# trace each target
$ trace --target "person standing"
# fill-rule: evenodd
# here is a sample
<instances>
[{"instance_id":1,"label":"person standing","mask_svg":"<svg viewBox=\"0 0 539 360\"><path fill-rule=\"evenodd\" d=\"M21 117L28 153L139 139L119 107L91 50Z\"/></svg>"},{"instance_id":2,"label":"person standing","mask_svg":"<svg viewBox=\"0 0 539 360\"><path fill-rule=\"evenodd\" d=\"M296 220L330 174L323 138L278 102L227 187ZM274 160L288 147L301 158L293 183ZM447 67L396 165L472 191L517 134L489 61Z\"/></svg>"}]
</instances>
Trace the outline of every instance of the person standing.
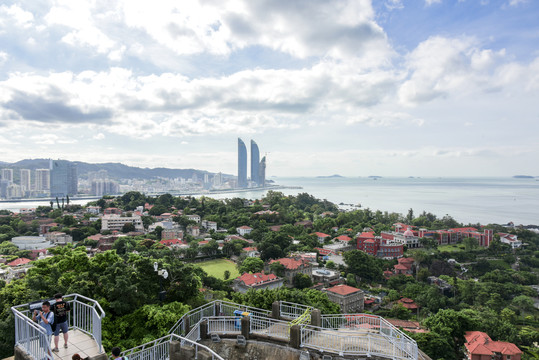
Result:
<instances>
[{"instance_id":1,"label":"person standing","mask_svg":"<svg viewBox=\"0 0 539 360\"><path fill-rule=\"evenodd\" d=\"M127 357L121 357L121 349L118 347L113 347L111 350L112 355L113 359L125 360L129 360L128 359Z\"/></svg>"},{"instance_id":2,"label":"person standing","mask_svg":"<svg viewBox=\"0 0 539 360\"><path fill-rule=\"evenodd\" d=\"M46 333L46 344L40 337L40 345L45 349L47 349L51 341L51 337L53 333L51 325L54 323L54 314L50 310L50 301L45 301L42 305L42 311L35 310L33 314L32 320L37 322L41 326L45 329ZM52 354L48 354L52 357Z\"/></svg>"},{"instance_id":3,"label":"person standing","mask_svg":"<svg viewBox=\"0 0 539 360\"><path fill-rule=\"evenodd\" d=\"M55 348L51 351L57 352L59 351L58 347L59 343L59 338L60 330L63 334L64 340L64 348L68 348L68 330L69 326L67 317L70 310L70 304L63 300L63 294L58 293L54 295L56 301L53 308L54 316L55 314L56 327L54 331L54 340Z\"/></svg>"}]
</instances>

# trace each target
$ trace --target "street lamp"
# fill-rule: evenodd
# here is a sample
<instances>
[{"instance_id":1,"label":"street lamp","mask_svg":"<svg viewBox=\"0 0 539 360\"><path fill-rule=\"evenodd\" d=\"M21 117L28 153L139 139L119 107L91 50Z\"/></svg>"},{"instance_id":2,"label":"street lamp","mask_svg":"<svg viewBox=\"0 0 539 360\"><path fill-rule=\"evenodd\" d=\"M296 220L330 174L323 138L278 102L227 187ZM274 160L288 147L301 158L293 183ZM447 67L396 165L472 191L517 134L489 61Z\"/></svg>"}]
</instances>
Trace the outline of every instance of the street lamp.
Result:
<instances>
[{"instance_id":1,"label":"street lamp","mask_svg":"<svg viewBox=\"0 0 539 360\"><path fill-rule=\"evenodd\" d=\"M158 295L158 297L160 301L164 301L164 300L166 296L166 291L163 291L162 280L162 278L167 279L169 274L167 270L165 269L160 269L158 268L159 266L157 262L154 262L154 271L157 272L157 273L159 277L160 291Z\"/></svg>"}]
</instances>

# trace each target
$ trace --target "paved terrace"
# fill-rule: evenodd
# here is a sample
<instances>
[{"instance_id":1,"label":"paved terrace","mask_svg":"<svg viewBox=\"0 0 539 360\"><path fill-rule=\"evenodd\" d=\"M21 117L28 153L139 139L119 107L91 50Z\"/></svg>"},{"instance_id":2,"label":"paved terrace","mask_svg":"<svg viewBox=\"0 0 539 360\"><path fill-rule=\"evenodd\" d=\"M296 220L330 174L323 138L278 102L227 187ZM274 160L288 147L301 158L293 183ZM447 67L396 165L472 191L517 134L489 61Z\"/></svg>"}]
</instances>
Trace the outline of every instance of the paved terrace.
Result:
<instances>
[{"instance_id":1,"label":"paved terrace","mask_svg":"<svg viewBox=\"0 0 539 360\"><path fill-rule=\"evenodd\" d=\"M33 309L40 308L42 301L12 307L12 311L15 317L15 358L57 360L71 360L72 355L77 353L83 358L95 359L104 356L101 339L101 322L105 314L97 302L78 294L65 295L63 299L71 305L71 310L68 316L69 330L68 348L63 348L64 342L62 333L59 340L59 352L52 352L54 345L54 339L47 345L45 329L32 321L31 316Z\"/></svg>"}]
</instances>

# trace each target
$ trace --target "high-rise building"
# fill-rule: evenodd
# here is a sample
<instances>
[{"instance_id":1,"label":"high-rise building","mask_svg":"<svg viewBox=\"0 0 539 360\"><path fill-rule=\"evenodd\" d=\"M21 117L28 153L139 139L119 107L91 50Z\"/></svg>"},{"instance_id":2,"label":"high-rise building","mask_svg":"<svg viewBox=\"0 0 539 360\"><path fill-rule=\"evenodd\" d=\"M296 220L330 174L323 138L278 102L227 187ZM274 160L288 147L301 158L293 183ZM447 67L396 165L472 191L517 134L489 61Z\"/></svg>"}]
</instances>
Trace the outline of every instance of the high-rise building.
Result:
<instances>
[{"instance_id":1,"label":"high-rise building","mask_svg":"<svg viewBox=\"0 0 539 360\"><path fill-rule=\"evenodd\" d=\"M260 157L259 150L258 146L254 140L251 140L251 180L255 185L256 186L260 185L259 176L259 165Z\"/></svg>"},{"instance_id":2,"label":"high-rise building","mask_svg":"<svg viewBox=\"0 0 539 360\"><path fill-rule=\"evenodd\" d=\"M110 195L114 195L119 193L119 184L114 181L106 179L98 179L91 182L91 193L97 196Z\"/></svg>"},{"instance_id":3,"label":"high-rise building","mask_svg":"<svg viewBox=\"0 0 539 360\"><path fill-rule=\"evenodd\" d=\"M265 187L266 168L266 156L264 156L260 162L259 165L259 186L264 187Z\"/></svg>"},{"instance_id":4,"label":"high-rise building","mask_svg":"<svg viewBox=\"0 0 539 360\"><path fill-rule=\"evenodd\" d=\"M247 188L247 150L244 142L238 137L238 177L237 188Z\"/></svg>"},{"instance_id":5,"label":"high-rise building","mask_svg":"<svg viewBox=\"0 0 539 360\"><path fill-rule=\"evenodd\" d=\"M52 197L64 197L68 195L76 195L78 192L78 182L77 169L75 164L64 160L54 160L52 163L52 168L50 174L50 192Z\"/></svg>"},{"instance_id":6,"label":"high-rise building","mask_svg":"<svg viewBox=\"0 0 539 360\"><path fill-rule=\"evenodd\" d=\"M28 169L21 169L20 172L20 181L21 191L23 195L31 190L31 171Z\"/></svg>"},{"instance_id":7,"label":"high-rise building","mask_svg":"<svg viewBox=\"0 0 539 360\"><path fill-rule=\"evenodd\" d=\"M13 182L13 169L2 169L1 174L1 179L6 180L10 182Z\"/></svg>"},{"instance_id":8,"label":"high-rise building","mask_svg":"<svg viewBox=\"0 0 539 360\"><path fill-rule=\"evenodd\" d=\"M48 169L36 169L35 186L35 190L40 191L46 191L50 190L50 170Z\"/></svg>"}]
</instances>

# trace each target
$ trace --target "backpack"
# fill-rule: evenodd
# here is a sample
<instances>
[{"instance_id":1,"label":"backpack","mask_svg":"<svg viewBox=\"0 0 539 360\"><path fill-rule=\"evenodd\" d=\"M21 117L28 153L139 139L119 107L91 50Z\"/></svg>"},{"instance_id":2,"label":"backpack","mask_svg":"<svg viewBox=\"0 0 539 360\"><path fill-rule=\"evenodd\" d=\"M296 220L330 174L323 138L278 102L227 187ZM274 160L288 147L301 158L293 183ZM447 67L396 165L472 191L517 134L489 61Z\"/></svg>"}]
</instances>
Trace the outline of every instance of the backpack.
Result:
<instances>
[{"instance_id":1,"label":"backpack","mask_svg":"<svg viewBox=\"0 0 539 360\"><path fill-rule=\"evenodd\" d=\"M51 311L53 319L53 322L51 323L50 324L52 331L53 332L55 332L56 328L56 314L55 316L54 311Z\"/></svg>"}]
</instances>

